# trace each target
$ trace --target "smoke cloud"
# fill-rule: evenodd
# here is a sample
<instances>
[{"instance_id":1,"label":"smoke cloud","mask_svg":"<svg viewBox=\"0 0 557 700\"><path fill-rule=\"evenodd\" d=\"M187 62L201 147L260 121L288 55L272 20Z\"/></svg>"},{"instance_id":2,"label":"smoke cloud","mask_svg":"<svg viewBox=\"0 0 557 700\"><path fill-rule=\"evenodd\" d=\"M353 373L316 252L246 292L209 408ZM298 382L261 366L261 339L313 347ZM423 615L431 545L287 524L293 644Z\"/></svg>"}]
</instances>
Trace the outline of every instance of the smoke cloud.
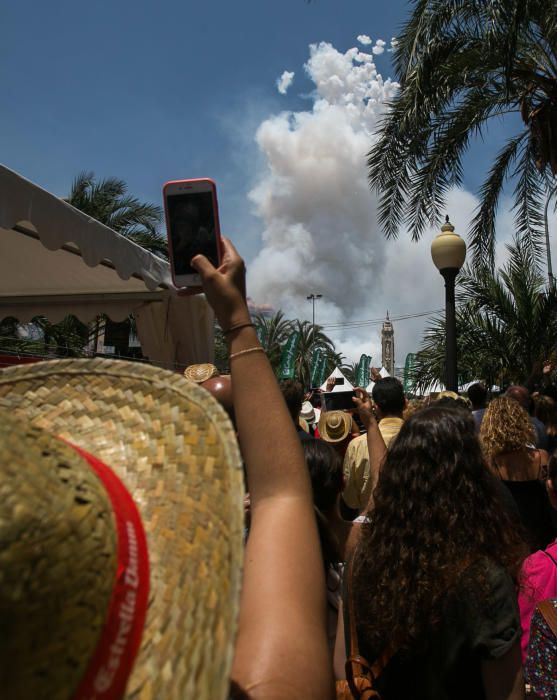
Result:
<instances>
[{"instance_id":1,"label":"smoke cloud","mask_svg":"<svg viewBox=\"0 0 557 700\"><path fill-rule=\"evenodd\" d=\"M293 81L295 74L294 72L284 71L280 77L277 81L277 88L279 93L285 95L288 89L291 85Z\"/></svg>"},{"instance_id":2,"label":"smoke cloud","mask_svg":"<svg viewBox=\"0 0 557 700\"><path fill-rule=\"evenodd\" d=\"M257 130L256 140L264 165L261 176L249 195L256 214L263 223L262 248L248 267L248 283L251 296L259 303L267 303L293 317L311 319L311 304L306 298L312 291L324 295L316 304L316 322L325 325L383 318L388 310L392 317L440 308L443 304L443 281L431 262L429 248L433 232L415 245L403 231L398 241L385 241L377 222L377 201L368 188L366 156L375 138L374 133L387 101L395 95L398 85L378 72L373 55L357 48L341 53L331 43L312 44L305 70L314 85L311 107L306 111L284 111L263 121ZM349 361L357 361L362 352L373 355L373 365L380 365L380 324L351 328L326 330ZM394 323L396 364L403 365L406 353L418 349L425 318ZM449 195L447 210L458 231L463 231L477 202L469 193L454 189ZM378 39L371 51L376 54L384 52L385 42ZM369 36L359 35L359 44L370 45Z\"/></svg>"}]
</instances>

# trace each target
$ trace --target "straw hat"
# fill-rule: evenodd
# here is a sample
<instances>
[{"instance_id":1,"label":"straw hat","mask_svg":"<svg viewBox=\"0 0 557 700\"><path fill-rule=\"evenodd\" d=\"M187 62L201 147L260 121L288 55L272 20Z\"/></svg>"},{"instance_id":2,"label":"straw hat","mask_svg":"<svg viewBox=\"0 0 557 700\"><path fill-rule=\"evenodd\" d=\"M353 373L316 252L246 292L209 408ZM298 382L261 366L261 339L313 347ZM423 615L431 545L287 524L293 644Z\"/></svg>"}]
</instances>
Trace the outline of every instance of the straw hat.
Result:
<instances>
[{"instance_id":1,"label":"straw hat","mask_svg":"<svg viewBox=\"0 0 557 700\"><path fill-rule=\"evenodd\" d=\"M187 367L184 371L184 377L190 381L200 384L214 377L220 376L219 370L213 364L207 363L202 364L194 364Z\"/></svg>"},{"instance_id":2,"label":"straw hat","mask_svg":"<svg viewBox=\"0 0 557 700\"><path fill-rule=\"evenodd\" d=\"M304 419L307 423L311 424L315 423L316 419L314 408L309 401L303 401L302 408L300 413L300 417Z\"/></svg>"},{"instance_id":3,"label":"straw hat","mask_svg":"<svg viewBox=\"0 0 557 700\"><path fill-rule=\"evenodd\" d=\"M119 652L134 634L138 648L124 698L177 700L188 698L222 700L227 697L241 581L243 514L243 478L239 452L229 419L209 393L169 372L142 364L104 360L65 360L8 368L0 373L0 628L0 686L6 697L68 700L89 676L95 691L121 672L128 656ZM91 672L92 655L96 660L100 648L109 655ZM143 631L141 627L141 595L148 604ZM149 552L143 550L142 523ZM111 626L118 636L106 636Z\"/></svg>"},{"instance_id":4,"label":"straw hat","mask_svg":"<svg viewBox=\"0 0 557 700\"><path fill-rule=\"evenodd\" d=\"M455 392L450 390L443 390L437 394L436 399L446 398L450 398L456 400L460 399L459 394Z\"/></svg>"},{"instance_id":5,"label":"straw hat","mask_svg":"<svg viewBox=\"0 0 557 700\"><path fill-rule=\"evenodd\" d=\"M334 411L322 412L319 421L318 427L320 436L324 440L331 443L338 443L343 441L350 433L352 420L350 414L336 410Z\"/></svg>"}]
</instances>

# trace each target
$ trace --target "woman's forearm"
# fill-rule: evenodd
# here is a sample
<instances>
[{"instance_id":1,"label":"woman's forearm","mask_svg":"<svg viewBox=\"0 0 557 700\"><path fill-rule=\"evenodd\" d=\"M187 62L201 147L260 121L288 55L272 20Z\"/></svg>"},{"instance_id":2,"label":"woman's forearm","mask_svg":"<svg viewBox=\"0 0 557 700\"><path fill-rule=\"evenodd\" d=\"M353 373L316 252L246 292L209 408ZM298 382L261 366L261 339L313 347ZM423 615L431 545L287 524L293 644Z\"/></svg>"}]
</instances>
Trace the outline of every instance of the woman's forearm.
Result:
<instances>
[{"instance_id":1,"label":"woman's forearm","mask_svg":"<svg viewBox=\"0 0 557 700\"><path fill-rule=\"evenodd\" d=\"M251 352L231 358L230 364L235 413L242 451L247 470L252 506L262 497L291 494L307 497L311 501L311 487L299 438L268 359L264 352ZM260 345L254 328L246 327L230 334L229 338L230 354L234 354Z\"/></svg>"}]
</instances>

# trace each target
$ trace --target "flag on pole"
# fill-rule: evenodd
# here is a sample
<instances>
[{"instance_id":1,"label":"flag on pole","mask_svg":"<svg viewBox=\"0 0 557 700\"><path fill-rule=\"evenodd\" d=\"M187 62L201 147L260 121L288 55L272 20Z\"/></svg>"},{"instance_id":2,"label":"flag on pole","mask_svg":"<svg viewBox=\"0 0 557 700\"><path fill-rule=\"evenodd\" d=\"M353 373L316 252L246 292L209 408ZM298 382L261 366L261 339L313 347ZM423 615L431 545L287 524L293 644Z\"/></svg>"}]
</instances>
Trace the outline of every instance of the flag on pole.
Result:
<instances>
[{"instance_id":1,"label":"flag on pole","mask_svg":"<svg viewBox=\"0 0 557 700\"><path fill-rule=\"evenodd\" d=\"M282 349L280 371L280 379L293 379L295 374L295 365L296 355L300 339L300 332L294 332L285 344Z\"/></svg>"},{"instance_id":2,"label":"flag on pole","mask_svg":"<svg viewBox=\"0 0 557 700\"><path fill-rule=\"evenodd\" d=\"M415 368L416 362L416 353L408 353L406 357L403 379L403 388L405 393L412 393L414 388L414 380L413 376Z\"/></svg>"},{"instance_id":3,"label":"flag on pole","mask_svg":"<svg viewBox=\"0 0 557 700\"><path fill-rule=\"evenodd\" d=\"M317 377L315 386L321 386L325 382L327 371L327 362L326 355L322 354L320 359L319 372Z\"/></svg>"},{"instance_id":4,"label":"flag on pole","mask_svg":"<svg viewBox=\"0 0 557 700\"><path fill-rule=\"evenodd\" d=\"M371 356L366 355L362 354L357 368L356 377L356 386L366 388L369 382L370 372Z\"/></svg>"},{"instance_id":5,"label":"flag on pole","mask_svg":"<svg viewBox=\"0 0 557 700\"><path fill-rule=\"evenodd\" d=\"M314 349L311 365L311 370L310 383L311 387L315 387L320 385L318 381L321 373L321 366L323 358L323 354L320 348Z\"/></svg>"}]
</instances>

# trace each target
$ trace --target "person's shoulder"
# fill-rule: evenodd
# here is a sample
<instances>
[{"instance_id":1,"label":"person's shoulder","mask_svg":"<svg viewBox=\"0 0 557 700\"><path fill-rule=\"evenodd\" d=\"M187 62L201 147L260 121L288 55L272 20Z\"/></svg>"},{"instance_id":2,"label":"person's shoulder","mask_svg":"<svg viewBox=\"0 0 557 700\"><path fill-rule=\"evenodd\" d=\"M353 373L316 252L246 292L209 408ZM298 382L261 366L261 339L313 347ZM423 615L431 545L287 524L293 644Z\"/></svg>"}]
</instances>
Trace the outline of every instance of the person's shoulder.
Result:
<instances>
[{"instance_id":1,"label":"person's shoulder","mask_svg":"<svg viewBox=\"0 0 557 700\"><path fill-rule=\"evenodd\" d=\"M557 560L557 540L556 540L544 550L539 550L529 555L524 561L522 568L522 575L527 578L541 575L545 576L545 574L557 569L557 567L552 558Z\"/></svg>"},{"instance_id":2,"label":"person's shoulder","mask_svg":"<svg viewBox=\"0 0 557 700\"><path fill-rule=\"evenodd\" d=\"M379 425L390 426L395 426L400 427L404 423L404 419L399 416L385 416L379 421Z\"/></svg>"},{"instance_id":3,"label":"person's shoulder","mask_svg":"<svg viewBox=\"0 0 557 700\"><path fill-rule=\"evenodd\" d=\"M352 439L348 445L348 450L354 451L360 447L364 444L368 445L367 444L367 434L363 434L353 439Z\"/></svg>"},{"instance_id":4,"label":"person's shoulder","mask_svg":"<svg viewBox=\"0 0 557 700\"><path fill-rule=\"evenodd\" d=\"M465 632L470 648L482 658L487 659L500 658L509 650L519 637L521 631L516 587L510 574L504 567L488 558L482 558L469 568L465 576L466 581L464 595L460 597L460 603L465 606L466 612L464 618Z\"/></svg>"},{"instance_id":5,"label":"person's shoulder","mask_svg":"<svg viewBox=\"0 0 557 700\"><path fill-rule=\"evenodd\" d=\"M365 434L352 439L348 444L344 457L344 463L345 477L348 470L349 471L355 469L361 462L367 458L367 435Z\"/></svg>"}]
</instances>

